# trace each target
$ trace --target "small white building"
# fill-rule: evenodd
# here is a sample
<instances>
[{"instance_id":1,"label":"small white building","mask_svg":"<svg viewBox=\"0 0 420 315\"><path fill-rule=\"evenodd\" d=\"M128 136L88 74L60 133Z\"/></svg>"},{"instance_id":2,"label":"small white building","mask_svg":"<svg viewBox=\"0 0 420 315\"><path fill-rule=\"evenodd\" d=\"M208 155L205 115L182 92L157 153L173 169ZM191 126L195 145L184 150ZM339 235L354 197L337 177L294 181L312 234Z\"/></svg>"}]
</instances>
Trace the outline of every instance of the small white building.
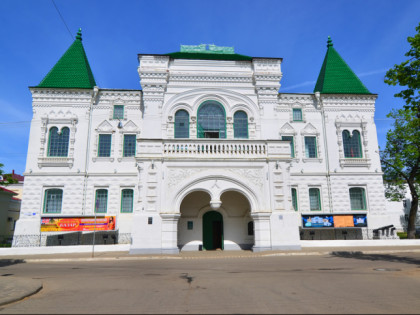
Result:
<instances>
[{"instance_id":1,"label":"small white building","mask_svg":"<svg viewBox=\"0 0 420 315\"><path fill-rule=\"evenodd\" d=\"M280 84L282 59L253 57L236 54L232 48L212 45L182 46L180 52L165 54L138 54L141 90L116 90L97 87L83 48L80 30L76 40L38 86L30 87L33 98L33 110L23 196L22 215L15 232L14 246L47 245L50 235L63 234L68 240L81 220L104 219L117 234L119 243L131 242L131 253L176 253L180 250L222 249L235 250L251 248L255 251L300 248L300 239L372 238L372 229L393 223L395 216L386 209L374 114L377 95L370 93L335 50L330 39L314 93L281 93ZM65 219L61 229L54 224Z\"/></svg>"}]
</instances>

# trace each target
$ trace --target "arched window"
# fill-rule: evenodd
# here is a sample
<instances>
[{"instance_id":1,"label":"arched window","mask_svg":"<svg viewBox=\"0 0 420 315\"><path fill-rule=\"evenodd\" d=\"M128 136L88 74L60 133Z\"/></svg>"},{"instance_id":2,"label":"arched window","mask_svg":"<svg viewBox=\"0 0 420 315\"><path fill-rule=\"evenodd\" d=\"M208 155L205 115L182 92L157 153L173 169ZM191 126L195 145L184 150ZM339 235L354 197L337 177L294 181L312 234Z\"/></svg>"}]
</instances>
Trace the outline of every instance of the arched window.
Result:
<instances>
[{"instance_id":1,"label":"arched window","mask_svg":"<svg viewBox=\"0 0 420 315\"><path fill-rule=\"evenodd\" d=\"M365 190L363 188L355 187L349 189L350 200L351 206L351 210L365 210L367 209L366 204Z\"/></svg>"},{"instance_id":2,"label":"arched window","mask_svg":"<svg viewBox=\"0 0 420 315\"><path fill-rule=\"evenodd\" d=\"M234 138L248 138L248 119L247 114L243 111L236 111L234 115Z\"/></svg>"},{"instance_id":3,"label":"arched window","mask_svg":"<svg viewBox=\"0 0 420 315\"><path fill-rule=\"evenodd\" d=\"M362 156L361 144L359 131L355 130L353 131L352 136L348 130L344 130L342 133L344 152L345 159L346 158L361 158Z\"/></svg>"},{"instance_id":4,"label":"arched window","mask_svg":"<svg viewBox=\"0 0 420 315\"><path fill-rule=\"evenodd\" d=\"M45 189L44 208L44 213L61 213L62 205L63 190L61 189L47 189L46 191Z\"/></svg>"},{"instance_id":5,"label":"arched window","mask_svg":"<svg viewBox=\"0 0 420 315\"><path fill-rule=\"evenodd\" d=\"M48 156L53 157L67 157L68 155L69 139L69 135L70 133L69 128L65 127L60 130L62 131L59 131L57 127L52 127L49 132Z\"/></svg>"},{"instance_id":6,"label":"arched window","mask_svg":"<svg viewBox=\"0 0 420 315\"><path fill-rule=\"evenodd\" d=\"M189 115L187 111L183 110L178 110L175 115L175 138L189 138Z\"/></svg>"},{"instance_id":7,"label":"arched window","mask_svg":"<svg viewBox=\"0 0 420 315\"><path fill-rule=\"evenodd\" d=\"M198 138L226 138L226 126L225 111L222 105L215 101L207 101L202 104L198 110L197 121L197 134Z\"/></svg>"}]
</instances>

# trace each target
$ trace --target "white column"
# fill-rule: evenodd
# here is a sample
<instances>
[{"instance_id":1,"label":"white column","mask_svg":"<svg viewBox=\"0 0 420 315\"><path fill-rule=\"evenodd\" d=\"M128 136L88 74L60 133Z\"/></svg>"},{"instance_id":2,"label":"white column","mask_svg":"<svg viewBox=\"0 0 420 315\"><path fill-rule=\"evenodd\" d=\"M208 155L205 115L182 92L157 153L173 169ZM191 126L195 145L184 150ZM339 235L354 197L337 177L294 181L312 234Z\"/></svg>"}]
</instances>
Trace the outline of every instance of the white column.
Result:
<instances>
[{"instance_id":1,"label":"white column","mask_svg":"<svg viewBox=\"0 0 420 315\"><path fill-rule=\"evenodd\" d=\"M271 213L265 213L259 212L261 213L251 213L251 217L253 218L254 224L254 242L253 251L256 252L262 251L271 250L271 242L270 223L270 219Z\"/></svg>"},{"instance_id":2,"label":"white column","mask_svg":"<svg viewBox=\"0 0 420 315\"><path fill-rule=\"evenodd\" d=\"M162 254L176 254L180 252L177 245L177 237L178 221L181 215L178 213L175 214L171 213L161 213L160 215L162 219Z\"/></svg>"}]
</instances>

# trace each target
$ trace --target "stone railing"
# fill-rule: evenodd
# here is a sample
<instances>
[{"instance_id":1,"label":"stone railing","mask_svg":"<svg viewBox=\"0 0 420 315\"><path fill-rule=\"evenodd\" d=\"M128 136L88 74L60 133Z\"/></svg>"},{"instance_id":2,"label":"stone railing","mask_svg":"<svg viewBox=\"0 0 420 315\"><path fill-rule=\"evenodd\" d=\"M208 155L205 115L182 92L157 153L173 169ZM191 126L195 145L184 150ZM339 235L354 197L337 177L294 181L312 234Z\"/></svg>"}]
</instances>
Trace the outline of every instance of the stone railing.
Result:
<instances>
[{"instance_id":1,"label":"stone railing","mask_svg":"<svg viewBox=\"0 0 420 315\"><path fill-rule=\"evenodd\" d=\"M340 158L340 166L343 167L369 167L370 165L370 159L364 158Z\"/></svg>"},{"instance_id":2,"label":"stone railing","mask_svg":"<svg viewBox=\"0 0 420 315\"><path fill-rule=\"evenodd\" d=\"M290 146L288 142L277 140L269 140L265 141L251 140L201 139L173 139L163 140L139 139L138 146L138 157L148 157L152 158L156 157L171 158L245 158L249 159L260 158L274 158L278 159L285 158L290 158Z\"/></svg>"}]
</instances>

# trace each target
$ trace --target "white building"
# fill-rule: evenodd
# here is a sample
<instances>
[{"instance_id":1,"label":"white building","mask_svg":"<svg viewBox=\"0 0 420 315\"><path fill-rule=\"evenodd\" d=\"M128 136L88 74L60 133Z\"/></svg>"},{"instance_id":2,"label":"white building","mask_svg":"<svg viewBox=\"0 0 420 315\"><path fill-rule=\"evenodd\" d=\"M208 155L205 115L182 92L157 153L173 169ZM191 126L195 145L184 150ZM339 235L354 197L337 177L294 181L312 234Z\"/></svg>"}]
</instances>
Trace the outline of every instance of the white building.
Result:
<instances>
[{"instance_id":1,"label":"white building","mask_svg":"<svg viewBox=\"0 0 420 315\"><path fill-rule=\"evenodd\" d=\"M236 54L232 48L211 45L181 46L181 52L162 55L138 54L141 90L118 90L97 88L87 60L79 31L76 40L38 86L30 88L33 98L33 118L31 126L21 217L16 228L14 246L48 245L48 237L58 232L40 232L41 219L52 223L55 218L92 218L96 213L98 217L114 216L119 242L131 242L131 253L175 253L180 250L221 249L233 250L251 248L255 251L300 248L300 238L372 238L372 229L393 223L394 216L386 211L374 116L376 95L370 93L335 50L329 38L327 52L314 92L305 94L279 93L282 58L257 58Z\"/></svg>"}]
</instances>

